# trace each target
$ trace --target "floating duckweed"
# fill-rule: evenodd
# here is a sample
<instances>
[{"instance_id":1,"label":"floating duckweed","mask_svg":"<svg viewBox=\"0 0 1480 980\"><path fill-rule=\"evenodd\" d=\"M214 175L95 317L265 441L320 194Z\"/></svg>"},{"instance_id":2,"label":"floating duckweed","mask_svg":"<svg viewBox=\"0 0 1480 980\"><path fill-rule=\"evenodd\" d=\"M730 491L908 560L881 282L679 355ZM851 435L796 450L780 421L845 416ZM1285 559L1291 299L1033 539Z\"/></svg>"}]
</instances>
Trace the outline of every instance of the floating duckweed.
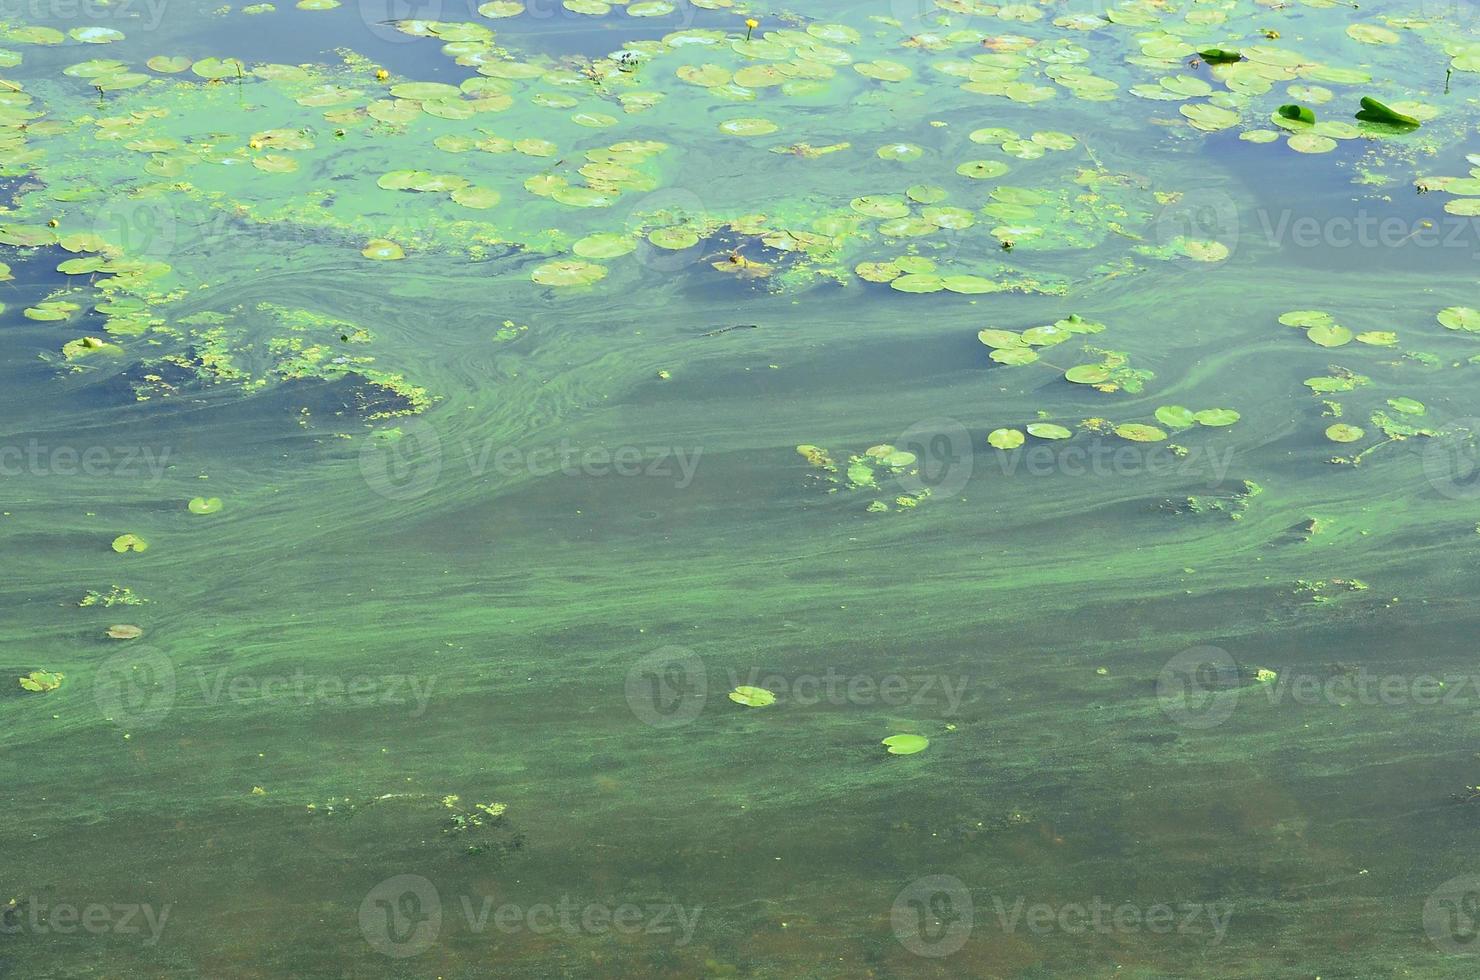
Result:
<instances>
[{"instance_id":1,"label":"floating duckweed","mask_svg":"<svg viewBox=\"0 0 1480 980\"><path fill-rule=\"evenodd\" d=\"M1163 441L1168 437L1166 432L1153 426L1137 423L1125 423L1115 426L1114 431L1116 435L1133 442L1152 442Z\"/></svg>"}]
</instances>

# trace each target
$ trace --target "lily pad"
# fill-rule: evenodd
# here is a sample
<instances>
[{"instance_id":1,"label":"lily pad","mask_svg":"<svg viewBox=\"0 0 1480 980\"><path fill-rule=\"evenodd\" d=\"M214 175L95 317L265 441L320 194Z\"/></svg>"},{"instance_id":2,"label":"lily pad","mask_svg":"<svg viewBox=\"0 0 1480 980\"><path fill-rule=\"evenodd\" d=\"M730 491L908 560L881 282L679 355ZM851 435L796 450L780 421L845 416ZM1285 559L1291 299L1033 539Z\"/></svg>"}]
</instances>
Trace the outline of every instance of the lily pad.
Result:
<instances>
[{"instance_id":1,"label":"lily pad","mask_svg":"<svg viewBox=\"0 0 1480 980\"><path fill-rule=\"evenodd\" d=\"M1114 431L1116 435L1133 442L1152 442L1163 441L1168 437L1166 432L1153 426L1137 423L1123 423L1115 427Z\"/></svg>"},{"instance_id":2,"label":"lily pad","mask_svg":"<svg viewBox=\"0 0 1480 980\"><path fill-rule=\"evenodd\" d=\"M889 754L896 755L911 755L922 751L930 745L927 737L913 734L896 734L883 739L881 744L885 746Z\"/></svg>"},{"instance_id":3,"label":"lily pad","mask_svg":"<svg viewBox=\"0 0 1480 980\"><path fill-rule=\"evenodd\" d=\"M1480 332L1480 310L1468 307L1455 306L1442 309L1437 315L1438 322L1448 329L1469 332Z\"/></svg>"},{"instance_id":4,"label":"lily pad","mask_svg":"<svg viewBox=\"0 0 1480 980\"><path fill-rule=\"evenodd\" d=\"M1017 448L1023 445L1025 441L1025 436L1021 431L1009 428L999 428L990 433L987 440L990 446L1004 450L1009 450Z\"/></svg>"},{"instance_id":5,"label":"lily pad","mask_svg":"<svg viewBox=\"0 0 1480 980\"><path fill-rule=\"evenodd\" d=\"M1222 427L1234 424L1242 417L1237 411L1230 409L1220 409L1216 408L1203 410L1195 413L1194 418L1199 425L1210 427Z\"/></svg>"},{"instance_id":6,"label":"lily pad","mask_svg":"<svg viewBox=\"0 0 1480 980\"><path fill-rule=\"evenodd\" d=\"M1073 434L1071 430L1063 426L1051 423L1031 423L1026 426L1027 433L1035 437L1047 440L1061 440L1071 438Z\"/></svg>"},{"instance_id":7,"label":"lily pad","mask_svg":"<svg viewBox=\"0 0 1480 980\"><path fill-rule=\"evenodd\" d=\"M1064 375L1065 380L1078 384L1099 384L1109 380L1112 371L1106 366L1097 364L1079 365L1067 370Z\"/></svg>"},{"instance_id":8,"label":"lily pad","mask_svg":"<svg viewBox=\"0 0 1480 980\"><path fill-rule=\"evenodd\" d=\"M1173 429L1182 429L1192 427L1196 422L1196 414L1184 407L1175 405L1168 405L1157 408L1154 413L1155 419Z\"/></svg>"},{"instance_id":9,"label":"lily pad","mask_svg":"<svg viewBox=\"0 0 1480 980\"><path fill-rule=\"evenodd\" d=\"M222 498L216 497L207 498L203 497L195 497L188 502L187 507L192 514L201 515L207 515L219 512L223 506Z\"/></svg>"},{"instance_id":10,"label":"lily pad","mask_svg":"<svg viewBox=\"0 0 1480 980\"><path fill-rule=\"evenodd\" d=\"M735 703L751 707L764 707L775 703L777 697L773 692L759 687L742 685L737 687L728 694L729 699Z\"/></svg>"},{"instance_id":11,"label":"lily pad","mask_svg":"<svg viewBox=\"0 0 1480 980\"><path fill-rule=\"evenodd\" d=\"M61 685L66 675L58 672L42 671L34 671L19 678L19 684L22 689L35 693L47 693L57 690Z\"/></svg>"},{"instance_id":12,"label":"lily pad","mask_svg":"<svg viewBox=\"0 0 1480 980\"><path fill-rule=\"evenodd\" d=\"M1345 423L1336 423L1328 427L1325 431L1326 437L1333 442L1346 443L1357 441L1364 437L1365 431L1359 427Z\"/></svg>"},{"instance_id":13,"label":"lily pad","mask_svg":"<svg viewBox=\"0 0 1480 980\"><path fill-rule=\"evenodd\" d=\"M533 270L531 278L534 282L544 285L558 287L585 286L601 280L607 275L607 270L604 266L578 261L556 261L540 265Z\"/></svg>"},{"instance_id":14,"label":"lily pad","mask_svg":"<svg viewBox=\"0 0 1480 980\"><path fill-rule=\"evenodd\" d=\"M119 536L112 541L111 546L114 551L120 553L134 552L141 553L147 550L149 546L145 540L134 534L128 533Z\"/></svg>"}]
</instances>

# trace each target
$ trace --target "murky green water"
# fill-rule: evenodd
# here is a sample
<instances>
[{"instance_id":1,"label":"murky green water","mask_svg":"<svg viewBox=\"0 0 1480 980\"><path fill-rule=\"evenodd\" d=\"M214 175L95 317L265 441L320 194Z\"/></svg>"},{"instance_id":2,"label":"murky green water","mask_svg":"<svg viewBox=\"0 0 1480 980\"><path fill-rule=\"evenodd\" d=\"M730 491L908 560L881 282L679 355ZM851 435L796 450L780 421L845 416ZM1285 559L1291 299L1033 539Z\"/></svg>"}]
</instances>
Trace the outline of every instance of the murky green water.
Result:
<instances>
[{"instance_id":1,"label":"murky green water","mask_svg":"<svg viewBox=\"0 0 1480 980\"><path fill-rule=\"evenodd\" d=\"M1137 977L1472 977L1480 947L1480 748L1475 745L1479 430L1480 9L1461 3L1155 3L813 2L788 10L714 0L220 6L118 3L7 7L0 32L4 194L0 454L3 787L0 977Z\"/></svg>"}]
</instances>

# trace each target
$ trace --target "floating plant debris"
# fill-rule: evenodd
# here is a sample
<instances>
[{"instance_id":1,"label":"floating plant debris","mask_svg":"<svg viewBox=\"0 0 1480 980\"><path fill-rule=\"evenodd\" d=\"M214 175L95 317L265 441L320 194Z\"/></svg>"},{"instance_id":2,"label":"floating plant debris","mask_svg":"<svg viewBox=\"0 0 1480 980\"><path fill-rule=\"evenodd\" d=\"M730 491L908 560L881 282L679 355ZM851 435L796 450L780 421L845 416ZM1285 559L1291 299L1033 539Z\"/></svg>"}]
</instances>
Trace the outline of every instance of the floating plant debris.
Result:
<instances>
[{"instance_id":1,"label":"floating plant debris","mask_svg":"<svg viewBox=\"0 0 1480 980\"><path fill-rule=\"evenodd\" d=\"M47 693L59 689L65 677L62 673L45 671L34 671L19 678L20 687L26 691L36 693Z\"/></svg>"}]
</instances>

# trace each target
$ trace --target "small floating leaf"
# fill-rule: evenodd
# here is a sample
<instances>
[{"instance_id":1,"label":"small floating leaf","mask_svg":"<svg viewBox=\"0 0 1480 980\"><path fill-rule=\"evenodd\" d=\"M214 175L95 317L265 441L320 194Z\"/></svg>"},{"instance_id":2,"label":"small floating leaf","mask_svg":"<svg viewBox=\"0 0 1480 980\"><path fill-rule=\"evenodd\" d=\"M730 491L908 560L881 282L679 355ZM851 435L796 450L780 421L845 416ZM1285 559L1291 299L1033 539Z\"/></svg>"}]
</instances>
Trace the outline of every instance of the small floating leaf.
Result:
<instances>
[{"instance_id":1,"label":"small floating leaf","mask_svg":"<svg viewBox=\"0 0 1480 980\"><path fill-rule=\"evenodd\" d=\"M1198 424L1210 427L1219 427L1231 425L1238 421L1241 417L1240 413L1231 409L1207 409L1195 413L1194 418Z\"/></svg>"},{"instance_id":2,"label":"small floating leaf","mask_svg":"<svg viewBox=\"0 0 1480 980\"><path fill-rule=\"evenodd\" d=\"M222 500L217 497L206 498L202 497L197 497L190 500L187 505L188 509L192 514L201 515L207 515L219 512L223 506Z\"/></svg>"},{"instance_id":3,"label":"small floating leaf","mask_svg":"<svg viewBox=\"0 0 1480 980\"><path fill-rule=\"evenodd\" d=\"M149 545L145 540L134 534L128 533L114 539L111 546L114 551L119 553L134 552L142 553L148 549Z\"/></svg>"},{"instance_id":4,"label":"small floating leaf","mask_svg":"<svg viewBox=\"0 0 1480 980\"><path fill-rule=\"evenodd\" d=\"M729 699L735 703L751 707L764 707L776 702L776 694L764 688L743 685L737 687L728 694Z\"/></svg>"},{"instance_id":5,"label":"small floating leaf","mask_svg":"<svg viewBox=\"0 0 1480 980\"><path fill-rule=\"evenodd\" d=\"M1081 365L1070 368L1064 374L1065 380L1078 384L1097 384L1102 383L1109 379L1111 372L1106 366L1098 364L1091 365Z\"/></svg>"},{"instance_id":6,"label":"small floating leaf","mask_svg":"<svg viewBox=\"0 0 1480 980\"><path fill-rule=\"evenodd\" d=\"M1156 419L1163 424L1175 429L1182 429L1192 427L1196 422L1196 418L1193 412L1185 407L1174 405L1160 406L1154 413Z\"/></svg>"},{"instance_id":7,"label":"small floating leaf","mask_svg":"<svg viewBox=\"0 0 1480 980\"><path fill-rule=\"evenodd\" d=\"M55 690L60 687L65 675L58 672L35 671L19 678L19 684L24 690L36 693L47 693Z\"/></svg>"},{"instance_id":8,"label":"small floating leaf","mask_svg":"<svg viewBox=\"0 0 1480 980\"><path fill-rule=\"evenodd\" d=\"M1325 430L1326 437L1332 441L1340 443L1347 443L1357 441L1364 437L1365 431L1359 427L1344 423L1338 423L1330 426Z\"/></svg>"},{"instance_id":9,"label":"small floating leaf","mask_svg":"<svg viewBox=\"0 0 1480 980\"><path fill-rule=\"evenodd\" d=\"M1480 332L1480 310L1468 307L1455 306L1443 309L1437 315L1438 322L1448 329L1470 332Z\"/></svg>"},{"instance_id":10,"label":"small floating leaf","mask_svg":"<svg viewBox=\"0 0 1480 980\"><path fill-rule=\"evenodd\" d=\"M128 640L135 639L143 635L143 630L139 626L128 624L113 624L106 630L106 634L109 638L121 640Z\"/></svg>"},{"instance_id":11,"label":"small floating leaf","mask_svg":"<svg viewBox=\"0 0 1480 980\"><path fill-rule=\"evenodd\" d=\"M1020 430L1006 428L999 428L990 433L987 441L993 447L1004 450L1009 450L1017 448L1023 445L1025 441L1025 436Z\"/></svg>"},{"instance_id":12,"label":"small floating leaf","mask_svg":"<svg viewBox=\"0 0 1480 980\"><path fill-rule=\"evenodd\" d=\"M1034 437L1049 440L1059 440L1071 438L1073 434L1071 430L1063 426L1051 423L1033 423L1026 426L1027 432Z\"/></svg>"},{"instance_id":13,"label":"small floating leaf","mask_svg":"<svg viewBox=\"0 0 1480 980\"><path fill-rule=\"evenodd\" d=\"M885 746L889 754L898 755L911 755L924 750L929 744L928 739L923 736L911 734L896 734L883 739L881 744Z\"/></svg>"}]
</instances>

